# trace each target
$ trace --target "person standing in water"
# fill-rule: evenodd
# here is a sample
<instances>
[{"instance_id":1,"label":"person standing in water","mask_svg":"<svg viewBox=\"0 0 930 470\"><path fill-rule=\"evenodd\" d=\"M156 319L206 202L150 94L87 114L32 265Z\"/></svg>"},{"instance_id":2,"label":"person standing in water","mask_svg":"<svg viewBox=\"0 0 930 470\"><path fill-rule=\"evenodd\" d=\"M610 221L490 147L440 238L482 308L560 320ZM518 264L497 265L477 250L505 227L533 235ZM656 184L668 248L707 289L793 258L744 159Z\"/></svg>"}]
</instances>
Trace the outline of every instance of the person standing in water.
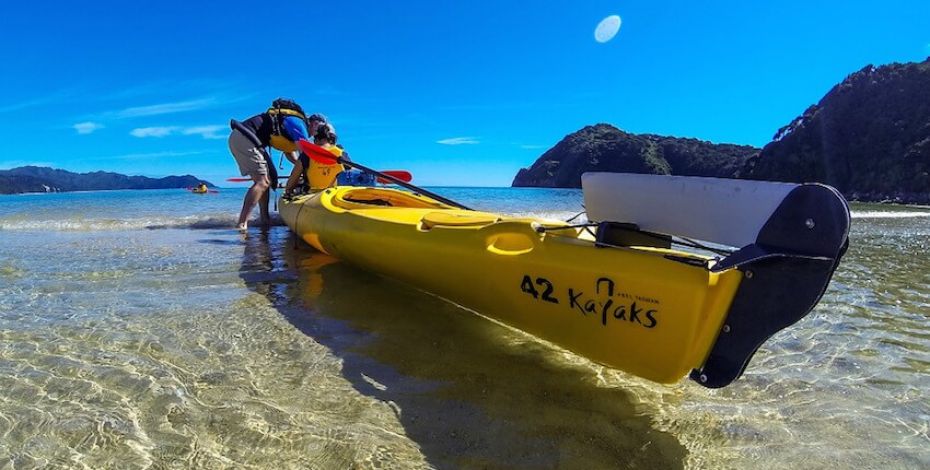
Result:
<instances>
[{"instance_id":1,"label":"person standing in water","mask_svg":"<svg viewBox=\"0 0 930 470\"><path fill-rule=\"evenodd\" d=\"M266 226L270 224L269 204L269 189L277 189L277 173L267 148L272 147L283 152L292 163L296 163L299 156L297 141L310 138L307 126L308 119L300 105L290 100L279 98L273 102L269 109L242 122L231 120L230 125L232 130L229 139L229 148L239 167L241 174L252 178L253 184L245 195L237 226L238 230L243 231L247 229L248 219L255 205L259 203L262 224Z\"/></svg>"}]
</instances>

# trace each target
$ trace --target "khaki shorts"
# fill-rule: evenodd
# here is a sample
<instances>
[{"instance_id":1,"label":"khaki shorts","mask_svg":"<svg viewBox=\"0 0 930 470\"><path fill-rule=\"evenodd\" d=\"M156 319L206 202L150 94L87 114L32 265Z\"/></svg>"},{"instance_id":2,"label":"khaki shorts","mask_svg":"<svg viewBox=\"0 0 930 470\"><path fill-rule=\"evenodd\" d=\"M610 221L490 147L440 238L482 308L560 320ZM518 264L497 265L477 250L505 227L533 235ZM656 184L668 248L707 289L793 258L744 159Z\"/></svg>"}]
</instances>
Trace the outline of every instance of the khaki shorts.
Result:
<instances>
[{"instance_id":1,"label":"khaki shorts","mask_svg":"<svg viewBox=\"0 0 930 470\"><path fill-rule=\"evenodd\" d=\"M269 175L269 173L266 161L266 153L264 149L257 147L243 134L237 130L232 130L228 141L230 150L236 161L243 176Z\"/></svg>"}]
</instances>

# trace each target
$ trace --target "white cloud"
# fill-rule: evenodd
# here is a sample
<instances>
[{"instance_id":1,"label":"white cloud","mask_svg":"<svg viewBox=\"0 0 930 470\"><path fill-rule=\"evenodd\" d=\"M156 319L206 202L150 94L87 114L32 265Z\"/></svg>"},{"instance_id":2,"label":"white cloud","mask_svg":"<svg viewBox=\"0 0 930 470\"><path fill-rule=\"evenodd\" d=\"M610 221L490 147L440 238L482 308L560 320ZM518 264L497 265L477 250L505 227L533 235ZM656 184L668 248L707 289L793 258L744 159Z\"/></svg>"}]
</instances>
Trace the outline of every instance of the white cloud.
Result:
<instances>
[{"instance_id":1,"label":"white cloud","mask_svg":"<svg viewBox=\"0 0 930 470\"><path fill-rule=\"evenodd\" d=\"M218 125L204 125L202 126L164 126L154 127L136 128L130 131L130 135L140 138L153 137L159 138L171 135L198 135L205 139L221 139L226 137L222 132L228 126Z\"/></svg>"},{"instance_id":2,"label":"white cloud","mask_svg":"<svg viewBox=\"0 0 930 470\"><path fill-rule=\"evenodd\" d=\"M113 155L91 156L81 160L90 162L119 160L128 161L166 159L181 157L185 157L195 155L214 154L218 151L214 150L207 150L163 151L144 153L132 153Z\"/></svg>"},{"instance_id":3,"label":"white cloud","mask_svg":"<svg viewBox=\"0 0 930 470\"><path fill-rule=\"evenodd\" d=\"M181 132L184 135L199 135L205 139L222 139L226 137L221 131L228 130L228 126L218 125L209 125L207 126L195 126L182 129Z\"/></svg>"},{"instance_id":4,"label":"white cloud","mask_svg":"<svg viewBox=\"0 0 930 470\"><path fill-rule=\"evenodd\" d=\"M163 158L197 155L207 153L204 151L161 151L163 152L141 153L136 153L120 155L108 157L101 157L100 160L143 160Z\"/></svg>"},{"instance_id":5,"label":"white cloud","mask_svg":"<svg viewBox=\"0 0 930 470\"><path fill-rule=\"evenodd\" d=\"M105 127L104 125L96 122L87 121L74 124L73 127L78 134L84 135L93 133L95 131Z\"/></svg>"},{"instance_id":6,"label":"white cloud","mask_svg":"<svg viewBox=\"0 0 930 470\"><path fill-rule=\"evenodd\" d=\"M116 118L129 118L169 114L199 110L217 103L216 99L211 97L192 100L151 105L127 108L113 113Z\"/></svg>"},{"instance_id":7,"label":"white cloud","mask_svg":"<svg viewBox=\"0 0 930 470\"><path fill-rule=\"evenodd\" d=\"M162 79L145 82L138 82L127 88L114 90L98 95L98 100L115 100L134 99L145 96L157 96L167 91L186 90L190 92L208 94L212 96L225 93L238 96L241 92L235 88L241 85L237 82L225 79L195 78L182 80L172 79Z\"/></svg>"},{"instance_id":8,"label":"white cloud","mask_svg":"<svg viewBox=\"0 0 930 470\"><path fill-rule=\"evenodd\" d=\"M33 107L39 106L50 103L52 101L47 98L40 98L11 104L0 105L0 113L16 111Z\"/></svg>"},{"instance_id":9,"label":"white cloud","mask_svg":"<svg viewBox=\"0 0 930 470\"><path fill-rule=\"evenodd\" d=\"M30 99L25 101L9 104L0 104L0 113L10 112L37 107L45 106L61 102L72 101L75 96L79 96L79 91L73 89L64 89L52 92L37 98Z\"/></svg>"},{"instance_id":10,"label":"white cloud","mask_svg":"<svg viewBox=\"0 0 930 470\"><path fill-rule=\"evenodd\" d=\"M151 137L164 137L169 135L176 131L178 127L147 127L145 128L139 128L133 129L130 133L130 135L140 138Z\"/></svg>"},{"instance_id":11,"label":"white cloud","mask_svg":"<svg viewBox=\"0 0 930 470\"><path fill-rule=\"evenodd\" d=\"M454 137L452 138L448 138L436 141L436 143L444 145L469 145L478 144L481 142L473 137Z\"/></svg>"}]
</instances>

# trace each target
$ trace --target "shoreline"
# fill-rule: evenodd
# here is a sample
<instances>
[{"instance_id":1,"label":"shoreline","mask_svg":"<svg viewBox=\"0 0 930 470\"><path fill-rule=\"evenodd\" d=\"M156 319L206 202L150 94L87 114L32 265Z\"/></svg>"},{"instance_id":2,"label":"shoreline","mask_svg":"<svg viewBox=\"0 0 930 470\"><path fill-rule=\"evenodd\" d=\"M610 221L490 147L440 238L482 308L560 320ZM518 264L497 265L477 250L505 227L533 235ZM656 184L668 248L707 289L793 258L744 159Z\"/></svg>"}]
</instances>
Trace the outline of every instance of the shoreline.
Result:
<instances>
[{"instance_id":1,"label":"shoreline","mask_svg":"<svg viewBox=\"0 0 930 470\"><path fill-rule=\"evenodd\" d=\"M847 203L866 204L874 204L893 207L902 207L924 209L930 209L930 193L920 197L904 198L900 196L871 199L866 199L855 197L847 197ZM187 190L183 187L176 188L144 188L136 189L128 188L63 191L3 193L0 197L13 197L42 195L65 194L107 193L116 192L143 191L166 191ZM421 187L432 189L495 189L534 190L532 189L581 191L581 188L537 187L521 186L517 187L509 186L492 187L488 186L455 186L433 185L424 185ZM238 186L220 187L216 186L211 189L217 190L230 190L247 189L247 185Z\"/></svg>"}]
</instances>

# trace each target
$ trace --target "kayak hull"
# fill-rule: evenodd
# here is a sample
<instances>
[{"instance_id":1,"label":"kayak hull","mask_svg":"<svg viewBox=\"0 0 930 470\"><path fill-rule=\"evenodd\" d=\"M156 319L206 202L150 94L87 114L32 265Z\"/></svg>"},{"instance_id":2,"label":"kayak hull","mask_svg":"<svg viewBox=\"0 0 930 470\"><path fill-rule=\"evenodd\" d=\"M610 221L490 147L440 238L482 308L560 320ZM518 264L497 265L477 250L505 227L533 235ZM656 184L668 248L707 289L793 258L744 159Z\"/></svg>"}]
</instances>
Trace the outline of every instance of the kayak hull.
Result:
<instances>
[{"instance_id":1,"label":"kayak hull","mask_svg":"<svg viewBox=\"0 0 930 470\"><path fill-rule=\"evenodd\" d=\"M661 383L674 383L704 363L718 336L744 275L736 268L713 273L706 268L706 258L669 249L650 247L598 248L590 235L559 222L501 216L485 212L457 210L429 198L387 188L336 187L311 195L279 202L284 222L309 245L356 266L394 278L472 310L480 314L556 344L592 360Z\"/></svg>"}]
</instances>

